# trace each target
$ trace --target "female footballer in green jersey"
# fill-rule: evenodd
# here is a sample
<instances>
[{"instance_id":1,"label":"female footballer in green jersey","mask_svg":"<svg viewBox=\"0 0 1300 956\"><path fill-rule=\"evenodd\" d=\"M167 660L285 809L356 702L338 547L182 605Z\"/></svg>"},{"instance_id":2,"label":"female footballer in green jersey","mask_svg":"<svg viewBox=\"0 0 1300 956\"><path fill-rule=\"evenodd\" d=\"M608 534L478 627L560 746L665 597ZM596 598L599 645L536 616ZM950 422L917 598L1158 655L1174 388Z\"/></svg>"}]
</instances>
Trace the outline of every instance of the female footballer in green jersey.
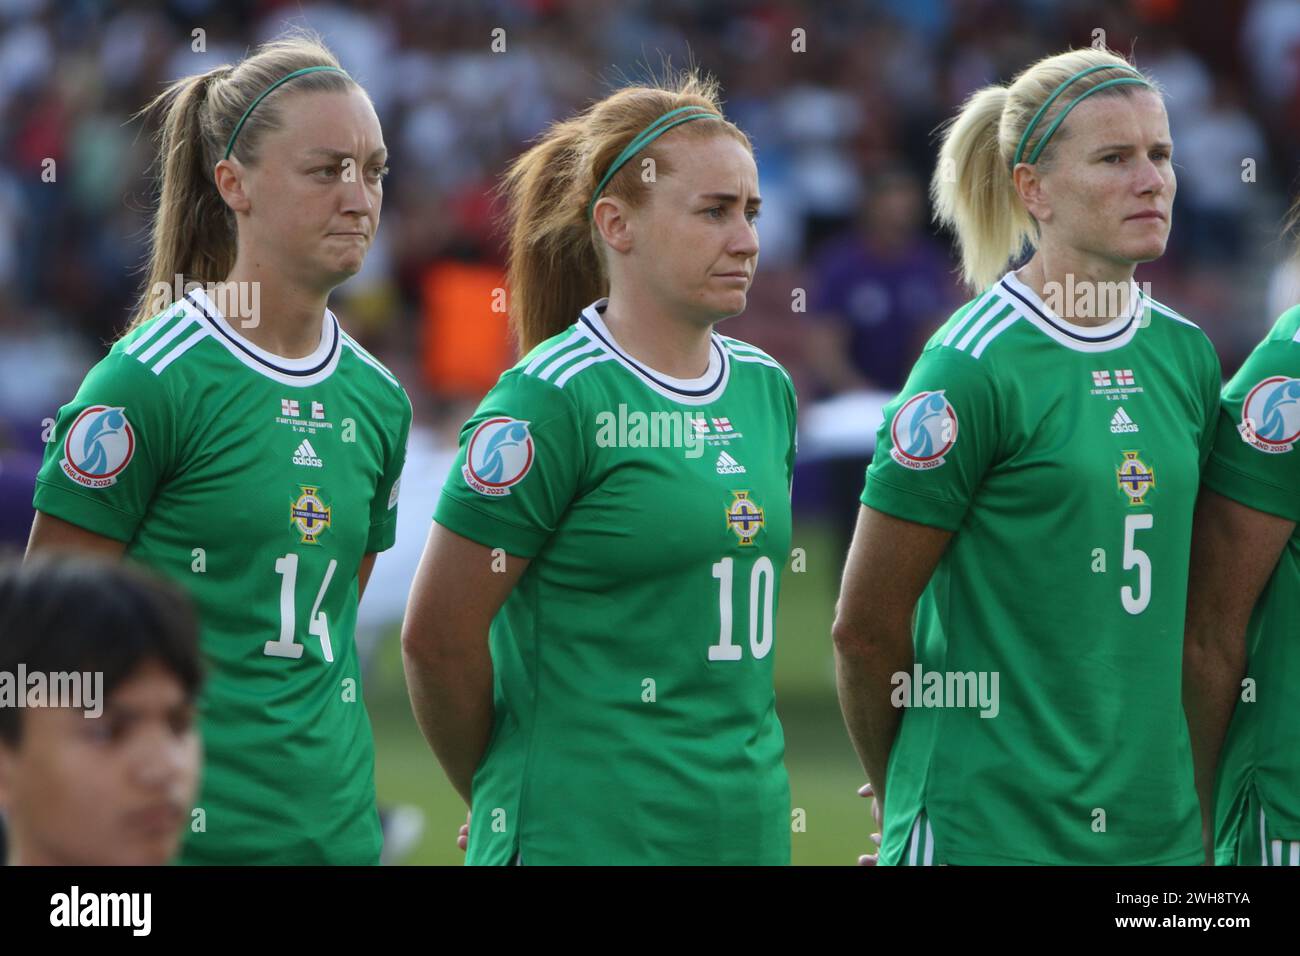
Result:
<instances>
[{"instance_id":1,"label":"female footballer in green jersey","mask_svg":"<svg viewBox=\"0 0 1300 956\"><path fill-rule=\"evenodd\" d=\"M1200 470L1210 449L1220 381L1215 351L1201 330L1145 294L1133 280L1135 266L1164 253L1176 183L1162 94L1150 79L1109 50L1084 49L1044 58L1009 84L975 92L948 128L932 186L938 218L955 229L967 282L981 293L934 333L900 395L887 407L844 575L834 632L841 709L884 818L878 862L886 864L1179 864L1200 860L1192 758L1179 691L1191 523ZM1027 242L1034 252L1022 268L1002 274Z\"/></svg>"},{"instance_id":2,"label":"female footballer in green jersey","mask_svg":"<svg viewBox=\"0 0 1300 956\"><path fill-rule=\"evenodd\" d=\"M468 863L785 864L791 858L789 789L773 686L774 625L781 572L789 553L796 399L788 374L762 351L714 331L717 323L744 310L758 255L758 177L749 139L721 115L714 84L687 73L668 88L628 87L553 127L509 170L511 320L525 356L503 375L462 431L461 451L444 487L402 632L408 682L418 722L457 790L471 807Z\"/></svg>"},{"instance_id":3,"label":"female footballer in green jersey","mask_svg":"<svg viewBox=\"0 0 1300 956\"><path fill-rule=\"evenodd\" d=\"M381 840L374 793L372 735L361 695L353 633L358 602L377 553L394 543L396 491L412 409L398 381L349 337L326 305L331 291L360 269L378 226L386 155L380 125L367 95L318 41L302 36L268 44L242 62L178 81L155 102L165 110L160 147L161 186L148 280L139 311L127 332L88 374L74 400L61 409L35 489L36 516L28 553L64 548L125 555L182 584L195 599L208 678L198 705L206 759L202 787L181 855L182 863L377 863ZM175 281L195 288L153 301Z\"/></svg>"},{"instance_id":4,"label":"female footballer in green jersey","mask_svg":"<svg viewBox=\"0 0 1300 956\"><path fill-rule=\"evenodd\" d=\"M1300 866L1300 588L1300 454L1294 450L1300 439L1300 308L1286 310L1223 391L1217 438L1205 474L1193 539L1184 680L1208 860L1219 864ZM1289 220L1300 225L1300 200Z\"/></svg>"}]
</instances>

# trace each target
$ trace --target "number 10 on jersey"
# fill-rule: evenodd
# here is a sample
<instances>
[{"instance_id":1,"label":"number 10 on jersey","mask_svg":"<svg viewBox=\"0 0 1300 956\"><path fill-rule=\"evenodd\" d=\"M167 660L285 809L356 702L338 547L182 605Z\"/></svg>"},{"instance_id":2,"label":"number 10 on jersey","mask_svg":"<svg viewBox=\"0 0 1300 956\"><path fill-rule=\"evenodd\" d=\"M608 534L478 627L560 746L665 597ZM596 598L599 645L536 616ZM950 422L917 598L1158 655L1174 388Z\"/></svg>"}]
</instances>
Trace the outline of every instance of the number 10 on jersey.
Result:
<instances>
[{"instance_id":1,"label":"number 10 on jersey","mask_svg":"<svg viewBox=\"0 0 1300 956\"><path fill-rule=\"evenodd\" d=\"M770 557L760 556L754 563L749 578L749 645L751 656L757 660L767 656L773 647L775 573ZM708 661L739 661L742 657L742 646L732 643L732 599L734 568L734 558L728 557L712 564L712 576L719 581L719 599L720 629L718 642L708 647Z\"/></svg>"}]
</instances>

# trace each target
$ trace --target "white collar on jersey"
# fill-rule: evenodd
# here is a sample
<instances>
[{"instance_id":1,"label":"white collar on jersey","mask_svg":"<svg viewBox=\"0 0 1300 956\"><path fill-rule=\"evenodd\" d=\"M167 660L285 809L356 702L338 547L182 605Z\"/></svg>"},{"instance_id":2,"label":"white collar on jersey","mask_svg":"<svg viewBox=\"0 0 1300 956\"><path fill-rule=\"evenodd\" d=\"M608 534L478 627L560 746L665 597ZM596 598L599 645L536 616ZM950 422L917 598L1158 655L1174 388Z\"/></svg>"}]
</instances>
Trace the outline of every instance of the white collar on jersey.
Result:
<instances>
[{"instance_id":1,"label":"white collar on jersey","mask_svg":"<svg viewBox=\"0 0 1300 956\"><path fill-rule=\"evenodd\" d=\"M1127 312L1100 326L1083 326L1064 320L1046 305L1035 291L1020 280L1012 269L997 284L1000 295L1013 306L1021 316L1060 343L1075 350L1090 352L1109 351L1127 344L1131 341L1140 325L1140 318L1147 305L1137 282L1131 279Z\"/></svg>"},{"instance_id":2,"label":"white collar on jersey","mask_svg":"<svg viewBox=\"0 0 1300 956\"><path fill-rule=\"evenodd\" d=\"M342 335L337 319L328 308L323 315L320 343L313 353L300 358L287 358L260 348L234 329L215 304L201 288L193 288L182 301L187 309L197 318L206 323L214 338L221 342L237 359L250 368L282 384L297 386L313 385L328 378L338 364L342 343Z\"/></svg>"},{"instance_id":3,"label":"white collar on jersey","mask_svg":"<svg viewBox=\"0 0 1300 956\"><path fill-rule=\"evenodd\" d=\"M631 371L651 388L668 398L683 404L698 405L715 401L725 390L730 371L730 365L726 351L716 333L712 333L709 363L705 373L699 377L686 379L672 377L651 368L631 357L620 347L603 320L603 313L608 303L608 297L600 299L583 309L578 325L590 339Z\"/></svg>"}]
</instances>

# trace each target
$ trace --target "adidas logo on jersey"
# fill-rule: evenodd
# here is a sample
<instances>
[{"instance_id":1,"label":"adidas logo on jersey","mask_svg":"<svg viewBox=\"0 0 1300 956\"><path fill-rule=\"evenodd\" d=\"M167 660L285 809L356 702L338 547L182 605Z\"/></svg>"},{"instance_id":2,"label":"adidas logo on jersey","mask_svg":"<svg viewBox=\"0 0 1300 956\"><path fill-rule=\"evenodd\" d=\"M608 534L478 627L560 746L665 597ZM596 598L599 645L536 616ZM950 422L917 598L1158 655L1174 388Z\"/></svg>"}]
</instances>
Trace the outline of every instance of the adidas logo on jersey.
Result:
<instances>
[{"instance_id":1,"label":"adidas logo on jersey","mask_svg":"<svg viewBox=\"0 0 1300 956\"><path fill-rule=\"evenodd\" d=\"M294 464L318 468L323 467L323 462L318 456L308 440L304 440L299 445L294 454L292 461Z\"/></svg>"},{"instance_id":2,"label":"adidas logo on jersey","mask_svg":"<svg viewBox=\"0 0 1300 956\"><path fill-rule=\"evenodd\" d=\"M1110 431L1115 434L1130 433L1135 433L1139 431L1139 427L1124 410L1122 406L1117 409L1110 422Z\"/></svg>"},{"instance_id":3,"label":"adidas logo on jersey","mask_svg":"<svg viewBox=\"0 0 1300 956\"><path fill-rule=\"evenodd\" d=\"M746 473L745 467L739 463L730 455L726 451L722 451L717 459L716 468L717 474L722 475L742 474Z\"/></svg>"}]
</instances>

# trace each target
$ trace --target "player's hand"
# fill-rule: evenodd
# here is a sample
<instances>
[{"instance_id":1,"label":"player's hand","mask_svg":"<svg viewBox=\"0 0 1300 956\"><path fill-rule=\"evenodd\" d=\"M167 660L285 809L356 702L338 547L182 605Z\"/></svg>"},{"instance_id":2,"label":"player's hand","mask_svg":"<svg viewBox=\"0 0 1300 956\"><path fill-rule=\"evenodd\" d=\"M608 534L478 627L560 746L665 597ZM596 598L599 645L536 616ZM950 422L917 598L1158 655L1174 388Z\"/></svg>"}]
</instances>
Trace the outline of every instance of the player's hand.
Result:
<instances>
[{"instance_id":1,"label":"player's hand","mask_svg":"<svg viewBox=\"0 0 1300 956\"><path fill-rule=\"evenodd\" d=\"M468 840L472 811L467 811L467 815L466 822L459 829L457 840L457 845L460 850L467 851Z\"/></svg>"},{"instance_id":2,"label":"player's hand","mask_svg":"<svg viewBox=\"0 0 1300 956\"><path fill-rule=\"evenodd\" d=\"M877 865L883 829L882 816L882 810L879 802L876 798L871 783L866 783L858 791L859 796L872 798L872 815L878 831L870 835L876 846L876 852L871 854L861 854L858 859L858 866L873 866Z\"/></svg>"}]
</instances>

